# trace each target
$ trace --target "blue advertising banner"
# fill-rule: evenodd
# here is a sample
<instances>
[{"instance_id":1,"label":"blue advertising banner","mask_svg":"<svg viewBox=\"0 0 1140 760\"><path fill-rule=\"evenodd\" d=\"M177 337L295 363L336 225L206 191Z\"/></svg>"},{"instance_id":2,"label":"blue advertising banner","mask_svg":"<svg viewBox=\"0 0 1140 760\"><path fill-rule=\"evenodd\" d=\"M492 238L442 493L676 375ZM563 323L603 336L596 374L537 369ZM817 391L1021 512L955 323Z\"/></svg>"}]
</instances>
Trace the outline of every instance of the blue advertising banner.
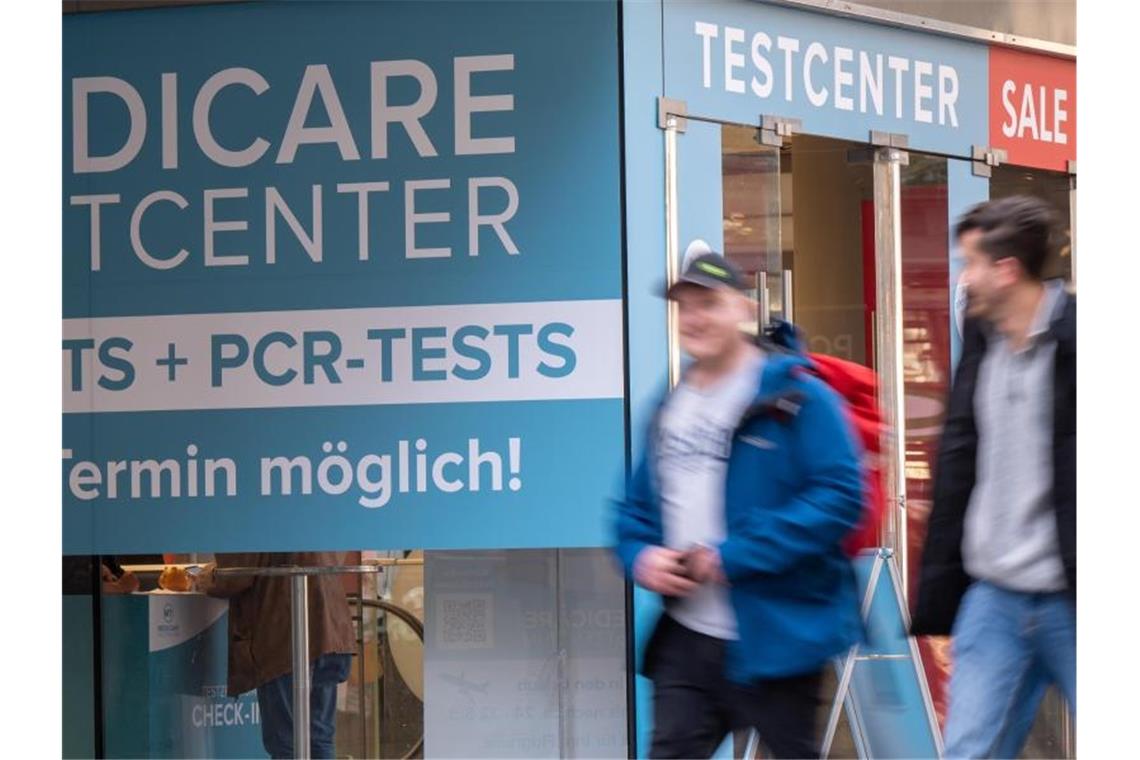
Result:
<instances>
[{"instance_id":1,"label":"blue advertising banner","mask_svg":"<svg viewBox=\"0 0 1140 760\"><path fill-rule=\"evenodd\" d=\"M607 3L345 3L248 4L70 16L64 18L63 480L65 553L593 546L607 543L604 502L624 453L619 157L617 7Z\"/></svg>"},{"instance_id":2,"label":"blue advertising banner","mask_svg":"<svg viewBox=\"0 0 1140 760\"><path fill-rule=\"evenodd\" d=\"M910 148L968 157L972 146L988 144L988 48L984 45L745 0L673 0L664 3L664 89L666 96L686 101L690 114L746 124L758 124L760 115L802 119L804 133L867 142L871 130L908 134Z\"/></svg>"}]
</instances>

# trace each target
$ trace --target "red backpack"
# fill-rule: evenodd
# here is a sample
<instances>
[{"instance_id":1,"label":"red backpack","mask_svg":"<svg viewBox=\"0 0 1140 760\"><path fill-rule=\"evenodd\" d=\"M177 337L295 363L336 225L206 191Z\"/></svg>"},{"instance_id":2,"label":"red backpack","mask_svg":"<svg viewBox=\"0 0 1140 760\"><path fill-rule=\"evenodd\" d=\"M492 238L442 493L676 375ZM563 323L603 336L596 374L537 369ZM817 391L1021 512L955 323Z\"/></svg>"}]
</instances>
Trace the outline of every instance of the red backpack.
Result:
<instances>
[{"instance_id":1,"label":"red backpack","mask_svg":"<svg viewBox=\"0 0 1140 760\"><path fill-rule=\"evenodd\" d=\"M812 363L815 374L844 399L846 414L864 450L864 507L861 522L844 540L843 547L848 556L854 556L862 550L879 546L879 529L885 510L885 497L879 460L882 421L877 401L877 381L874 371L860 364L812 352L808 357Z\"/></svg>"}]
</instances>

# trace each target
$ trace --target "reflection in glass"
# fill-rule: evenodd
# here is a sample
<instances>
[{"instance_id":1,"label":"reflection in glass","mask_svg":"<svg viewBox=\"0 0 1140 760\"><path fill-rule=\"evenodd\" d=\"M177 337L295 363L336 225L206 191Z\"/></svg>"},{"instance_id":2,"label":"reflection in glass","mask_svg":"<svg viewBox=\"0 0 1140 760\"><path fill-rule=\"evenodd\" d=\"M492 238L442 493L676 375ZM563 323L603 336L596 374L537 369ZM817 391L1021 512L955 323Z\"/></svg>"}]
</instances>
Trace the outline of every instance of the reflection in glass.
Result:
<instances>
[{"instance_id":1,"label":"reflection in glass","mask_svg":"<svg viewBox=\"0 0 1140 760\"><path fill-rule=\"evenodd\" d=\"M907 504L907 552L909 599L916 598L923 547L932 500L933 477L950 378L950 293L947 159L910 152L908 163L900 168L903 314L903 374L906 422L905 469ZM944 724L950 663L949 639L924 636L918 643L938 719Z\"/></svg>"},{"instance_id":2,"label":"reflection in glass","mask_svg":"<svg viewBox=\"0 0 1140 760\"><path fill-rule=\"evenodd\" d=\"M1056 236L1045 269L1045 277L1059 277L1071 282L1073 240L1072 219L1070 212L1072 178L1064 173L1007 165L994 168L990 184L990 198L999 198L1014 195L1031 195L1047 201L1056 212ZM1043 700L1022 754L1022 758L1049 758L1069 756L1070 748L1066 746L1063 728L1068 718L1068 712L1064 699L1055 688L1050 688Z\"/></svg>"},{"instance_id":3,"label":"reflection in glass","mask_svg":"<svg viewBox=\"0 0 1140 760\"><path fill-rule=\"evenodd\" d=\"M347 678L335 690L336 757L402 758L443 757L626 757L627 751L625 584L607 549L542 549L538 550L341 552L336 565L380 565L380 572L321 575L310 584L310 632L328 610L314 604L313 588L325 589L324 597L347 599L351 617L350 648L355 648ZM77 725L64 736L72 756L98 756L93 729L98 728L106 756L191 757L265 757L261 731L265 717L254 689L235 696L227 692L229 655L243 652L233 644L228 622L233 600L210 597L197 588L182 592L158 588L156 580L169 566L185 569L187 556L102 558L140 578L139 593L97 592L100 557L64 558L65 621L74 629L75 657L65 656L65 693L76 696L64 708ZM250 632L273 630L289 639L291 621L253 609L248 621ZM91 621L97 620L102 644L95 662L78 657L95 639Z\"/></svg>"},{"instance_id":4,"label":"reflection in glass","mask_svg":"<svg viewBox=\"0 0 1140 760\"><path fill-rule=\"evenodd\" d=\"M725 125L721 127L722 151L722 188L724 252L741 270L749 282L757 283L756 275L761 272L768 273L768 292L770 309L775 313L783 309L779 278L783 268L786 226L786 218L790 220L790 208L782 209L781 202L788 204L781 187L791 175L781 175L781 151L777 148L759 143L759 131L748 127ZM759 302L759 294L755 288L749 294Z\"/></svg>"}]
</instances>

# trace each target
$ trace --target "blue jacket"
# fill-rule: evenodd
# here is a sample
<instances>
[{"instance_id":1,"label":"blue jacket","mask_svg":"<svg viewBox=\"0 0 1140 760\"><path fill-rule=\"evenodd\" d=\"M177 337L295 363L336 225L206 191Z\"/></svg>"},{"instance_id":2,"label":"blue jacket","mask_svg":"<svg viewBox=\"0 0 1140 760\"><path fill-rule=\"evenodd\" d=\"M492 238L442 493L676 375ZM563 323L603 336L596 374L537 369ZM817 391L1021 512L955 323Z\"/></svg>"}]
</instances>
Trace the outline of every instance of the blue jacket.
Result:
<instances>
[{"instance_id":1,"label":"blue jacket","mask_svg":"<svg viewBox=\"0 0 1140 760\"><path fill-rule=\"evenodd\" d=\"M738 683L805 673L819 668L863 637L853 567L841 548L841 541L861 520L863 488L858 445L835 392L818 379L795 369L809 364L802 355L778 350L767 353L755 397L734 436L728 462L725 499L726 539L718 548L730 587L730 599L737 620L739 639L728 644L725 675ZM638 553L647 546L664 545L660 501L656 481L655 446L660 404L640 460L616 509L616 552L629 578Z\"/></svg>"}]
</instances>

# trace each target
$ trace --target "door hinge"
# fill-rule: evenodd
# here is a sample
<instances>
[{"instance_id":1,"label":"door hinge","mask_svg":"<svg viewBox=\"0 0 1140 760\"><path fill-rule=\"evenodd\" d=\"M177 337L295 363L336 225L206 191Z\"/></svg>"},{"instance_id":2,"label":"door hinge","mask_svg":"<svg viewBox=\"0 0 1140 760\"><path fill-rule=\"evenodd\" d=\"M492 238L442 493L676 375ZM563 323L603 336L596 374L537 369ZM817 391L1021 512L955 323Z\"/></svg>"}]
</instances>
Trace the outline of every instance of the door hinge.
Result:
<instances>
[{"instance_id":1,"label":"door hinge","mask_svg":"<svg viewBox=\"0 0 1140 760\"><path fill-rule=\"evenodd\" d=\"M909 136L903 133L892 133L874 130L871 129L869 139L871 145L882 147L905 149L909 148Z\"/></svg>"},{"instance_id":2,"label":"door hinge","mask_svg":"<svg viewBox=\"0 0 1140 760\"><path fill-rule=\"evenodd\" d=\"M972 169L974 176L985 177L991 177L993 168L1001 165L1007 161L1007 152L1003 149L974 145L972 149Z\"/></svg>"},{"instance_id":3,"label":"door hinge","mask_svg":"<svg viewBox=\"0 0 1140 760\"><path fill-rule=\"evenodd\" d=\"M658 97L658 127L663 130L672 127L683 134L687 129L687 105L685 101L662 97Z\"/></svg>"},{"instance_id":4,"label":"door hinge","mask_svg":"<svg viewBox=\"0 0 1140 760\"><path fill-rule=\"evenodd\" d=\"M789 138L802 129L802 119L788 118L770 115L760 115L760 126L758 133L758 142L763 145L774 147L782 147L784 138Z\"/></svg>"}]
</instances>

